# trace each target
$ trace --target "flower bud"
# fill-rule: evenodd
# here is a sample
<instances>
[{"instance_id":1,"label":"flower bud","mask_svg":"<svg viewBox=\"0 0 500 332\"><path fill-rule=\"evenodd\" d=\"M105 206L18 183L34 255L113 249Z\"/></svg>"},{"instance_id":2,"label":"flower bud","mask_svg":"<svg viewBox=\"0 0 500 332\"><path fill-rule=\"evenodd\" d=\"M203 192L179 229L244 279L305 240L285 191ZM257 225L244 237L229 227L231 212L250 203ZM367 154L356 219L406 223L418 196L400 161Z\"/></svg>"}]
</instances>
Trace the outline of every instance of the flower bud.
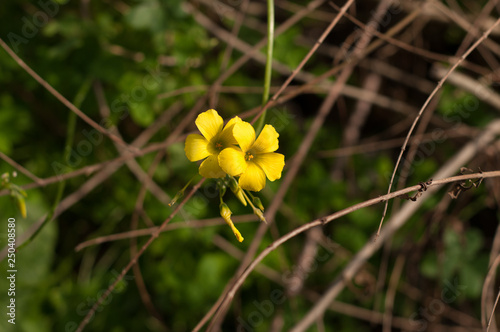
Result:
<instances>
[{"instance_id":1,"label":"flower bud","mask_svg":"<svg viewBox=\"0 0 500 332\"><path fill-rule=\"evenodd\" d=\"M231 228L235 236L239 242L242 242L244 239L241 234L235 226L231 219L232 212L231 211L227 205L228 204L222 203L220 205L220 213L222 217L225 221Z\"/></svg>"},{"instance_id":2,"label":"flower bud","mask_svg":"<svg viewBox=\"0 0 500 332\"><path fill-rule=\"evenodd\" d=\"M264 211L264 207L260 199L261 198L255 197L253 197L253 204L257 207L262 211Z\"/></svg>"},{"instance_id":3,"label":"flower bud","mask_svg":"<svg viewBox=\"0 0 500 332\"><path fill-rule=\"evenodd\" d=\"M229 208L226 203L221 203L220 206L220 214L225 221L228 222L229 219L229 222L232 214L232 212Z\"/></svg>"},{"instance_id":4,"label":"flower bud","mask_svg":"<svg viewBox=\"0 0 500 332\"><path fill-rule=\"evenodd\" d=\"M182 197L183 197L184 193L184 190L182 190L178 192L168 205L169 206L171 207L172 206Z\"/></svg>"},{"instance_id":5,"label":"flower bud","mask_svg":"<svg viewBox=\"0 0 500 332\"><path fill-rule=\"evenodd\" d=\"M244 206L247 206L247 202L245 198L242 190L234 178L230 178L229 183L230 188L231 190Z\"/></svg>"},{"instance_id":6,"label":"flower bud","mask_svg":"<svg viewBox=\"0 0 500 332\"><path fill-rule=\"evenodd\" d=\"M27 216L26 206L24 198L21 196L17 196L16 199L17 204L18 208L20 211L23 218L26 218Z\"/></svg>"}]
</instances>

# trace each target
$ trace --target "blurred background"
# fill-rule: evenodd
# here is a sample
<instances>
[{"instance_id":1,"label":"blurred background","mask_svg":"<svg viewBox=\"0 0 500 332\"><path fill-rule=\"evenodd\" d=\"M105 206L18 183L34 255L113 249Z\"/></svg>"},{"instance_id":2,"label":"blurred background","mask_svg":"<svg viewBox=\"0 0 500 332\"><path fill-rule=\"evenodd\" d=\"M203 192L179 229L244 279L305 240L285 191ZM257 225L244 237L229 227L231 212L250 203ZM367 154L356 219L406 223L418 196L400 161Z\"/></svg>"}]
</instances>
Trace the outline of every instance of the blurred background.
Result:
<instances>
[{"instance_id":1,"label":"blurred background","mask_svg":"<svg viewBox=\"0 0 500 332\"><path fill-rule=\"evenodd\" d=\"M262 104L266 56L267 2L238 0L50 1L3 0L0 4L0 146L0 174L10 174L0 193L0 286L0 331L73 331L156 228L174 211L167 203L198 173L198 166L185 158L184 139L196 130L194 122L198 113L214 107L225 120L237 115L250 122ZM224 197L245 240L239 244L219 214L219 201L214 181L208 180L182 208L100 306L85 331L190 331L196 327L253 257L283 235L308 222L386 193L402 144L422 105L451 66L498 18L498 1L393 1L376 21L372 20L382 1L355 2L268 111L264 122L273 125L280 134L278 152L286 156L282 179L269 183L258 195L266 208L269 226L262 226L250 208L242 206L230 192ZM450 185L444 185L435 193L420 196L422 205L405 220L405 225L383 243L346 283L326 312L307 331L482 331L481 320L490 315L497 292L496 264L487 280L487 272L500 253L500 180L492 177L452 198ZM352 212L330 223L293 237L266 257L248 277L212 330L226 331L288 331L303 318L377 231L383 211L383 203ZM392 190L425 182L500 115L499 89L500 28L496 30L452 73L426 109L409 142ZM271 96L278 90L311 49L345 3L341 1L275 1L275 32ZM16 218L16 326L7 322L7 222L7 218ZM500 142L494 136L470 156L463 172L500 170ZM353 67L334 103L327 100L343 69ZM112 140L64 104L61 95L95 123L113 134ZM367 48L357 46L370 21L376 32ZM390 202L386 224L407 201L398 198ZM28 216L21 216L24 203Z\"/></svg>"}]
</instances>

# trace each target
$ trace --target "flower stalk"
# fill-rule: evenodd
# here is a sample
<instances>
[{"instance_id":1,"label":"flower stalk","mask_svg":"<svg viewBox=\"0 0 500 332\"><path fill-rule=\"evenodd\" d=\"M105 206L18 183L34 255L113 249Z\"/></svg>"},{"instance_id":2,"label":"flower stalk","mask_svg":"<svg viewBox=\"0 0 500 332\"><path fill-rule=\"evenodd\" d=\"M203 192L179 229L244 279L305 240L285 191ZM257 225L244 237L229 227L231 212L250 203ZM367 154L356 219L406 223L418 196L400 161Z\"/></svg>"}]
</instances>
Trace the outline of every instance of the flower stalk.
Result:
<instances>
[{"instance_id":1,"label":"flower stalk","mask_svg":"<svg viewBox=\"0 0 500 332\"><path fill-rule=\"evenodd\" d=\"M170 207L174 205L178 200L184 196L184 193L187 188L193 180L196 177L192 177L184 187L178 192L177 193L168 205Z\"/></svg>"},{"instance_id":2,"label":"flower stalk","mask_svg":"<svg viewBox=\"0 0 500 332\"><path fill-rule=\"evenodd\" d=\"M267 0L268 21L267 22L267 43L266 60L264 80L264 88L262 102L262 107L264 107L269 99L271 81L272 71L273 48L274 46L274 0ZM266 116L267 110L262 113L262 115L258 119L255 125L257 136L263 128Z\"/></svg>"}]
</instances>

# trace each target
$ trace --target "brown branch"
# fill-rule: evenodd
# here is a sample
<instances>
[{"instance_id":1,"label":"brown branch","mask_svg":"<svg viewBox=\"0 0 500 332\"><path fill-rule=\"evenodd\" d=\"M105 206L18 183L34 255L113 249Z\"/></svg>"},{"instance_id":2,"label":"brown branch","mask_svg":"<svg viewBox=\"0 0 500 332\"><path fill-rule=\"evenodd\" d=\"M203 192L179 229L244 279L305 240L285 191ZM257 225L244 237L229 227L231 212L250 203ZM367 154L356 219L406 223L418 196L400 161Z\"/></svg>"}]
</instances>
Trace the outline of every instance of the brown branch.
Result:
<instances>
[{"instance_id":1,"label":"brown branch","mask_svg":"<svg viewBox=\"0 0 500 332\"><path fill-rule=\"evenodd\" d=\"M324 80L336 74L348 65L353 61L357 61L363 58L377 48L382 44L382 40L376 40L371 43L361 55L357 57L352 56L351 62L346 61L320 75L306 84L295 90L291 93L280 97L275 94L269 101L263 108L259 107L255 109L258 110L258 114L260 114L264 111L273 106L284 103L289 100L302 93L306 90ZM419 11L418 9L411 13L386 32L386 35L393 36L418 17ZM277 96L276 101L274 96Z\"/></svg>"},{"instance_id":2,"label":"brown branch","mask_svg":"<svg viewBox=\"0 0 500 332\"><path fill-rule=\"evenodd\" d=\"M137 262L140 257L151 244L159 235L171 220L180 210L184 205L191 197L201 186L205 180L204 178L199 181L185 197L182 201L174 210L169 216L161 225L151 236L147 242L146 242L132 259L116 278L114 281L92 307L84 318L79 325L76 332L81 332L89 322L92 317L103 301L110 295L112 291L116 286L123 278L126 274Z\"/></svg>"},{"instance_id":3,"label":"brown branch","mask_svg":"<svg viewBox=\"0 0 500 332\"><path fill-rule=\"evenodd\" d=\"M57 217L87 194L103 181L114 173L122 165L123 161L135 156L133 152L128 152L124 155L113 160L99 164L95 169L100 169L100 172L96 174L86 182L77 190L62 200L54 212L53 219ZM138 152L139 155L162 149L161 146L167 147L174 142L176 138L188 123L189 115L183 119L183 120L167 138L165 142L151 144L151 145ZM19 245L23 244L44 223L46 216L42 216L38 221L33 224L30 228L18 237L17 241ZM139 148L141 144L145 144L145 137L151 137L153 133L163 127L155 123L149 127L134 140L132 145ZM8 248L6 245L0 252L0 261L6 257ZM51 178L53 182L58 182L58 176ZM78 171L83 172L91 168L85 168ZM31 183L32 187L36 187L37 183ZM60 176L64 179L64 174ZM174 103L172 108L176 107ZM29 186L22 186L24 188ZM4 190L0 194L3 194Z\"/></svg>"},{"instance_id":4,"label":"brown branch","mask_svg":"<svg viewBox=\"0 0 500 332\"><path fill-rule=\"evenodd\" d=\"M419 184L398 191L359 203L330 215L314 220L288 233L272 243L257 256L238 279L226 296L221 306L230 302L239 288L249 275L262 260L279 246L294 237L314 227L326 225L330 222L357 210L380 203L417 190L421 188ZM422 197L416 202L409 202L404 206L420 206L419 202L425 201L424 198L430 196L429 194L435 191L439 185L468 180L482 178L500 177L500 170L494 171L455 176L436 180L433 180L429 187L427 195ZM353 260L348 266L349 270L344 272L337 282L343 283L345 279L350 279L353 274L352 267L355 261L355 266L358 267L370 256L366 251L368 249L363 249L354 257L358 260ZM395 230L394 225L389 223L383 228L392 230L380 234L380 241L368 243L365 248L369 247L371 253L378 248L383 240ZM326 310L327 305L321 307ZM314 316L314 320L319 314L319 313ZM301 331L302 327L296 330Z\"/></svg>"},{"instance_id":5,"label":"brown branch","mask_svg":"<svg viewBox=\"0 0 500 332\"><path fill-rule=\"evenodd\" d=\"M494 28L500 23L500 19L498 19L472 46L462 55L448 71L448 72L438 83L436 87L433 91L429 96L423 105L414 121L408 133L399 155L389 184L388 193L390 193L394 179L403 155L411 135L417 123L431 101L436 94L441 88L444 83L449 76L474 49L485 40ZM379 235L385 216L387 211L388 203L386 202L381 220L378 228L377 235Z\"/></svg>"},{"instance_id":6,"label":"brown branch","mask_svg":"<svg viewBox=\"0 0 500 332\"><path fill-rule=\"evenodd\" d=\"M267 224L262 223L259 227L255 236L242 262L236 272L234 277L228 284L217 301L216 302L196 326L193 331L199 331L215 312L221 316L225 314L217 310L225 295L226 291L236 278L242 273L243 269L248 263L250 259L254 256L267 229ZM282 85L278 91L262 109L254 119L254 121L259 117L266 108L270 106L273 102L289 84L305 64L312 55L313 53L309 52L283 85ZM338 13L333 21L326 29L318 40L314 50L318 48L322 42L338 22L342 16L342 13ZM214 317L208 329L209 330L218 324L218 318ZM344 7L344 13L354 0L349 0ZM272 218L269 218L270 214L268 209L265 217L272 222ZM281 200L276 197L272 202L280 202ZM264 46L265 39L261 41L262 45L260 47ZM277 28L275 32L275 36L279 33ZM314 2L314 4L318 4L323 1ZM313 3L312 2L308 8L312 7ZM292 22L291 18L286 22ZM293 16L295 17L300 15L298 14Z\"/></svg>"},{"instance_id":7,"label":"brown branch","mask_svg":"<svg viewBox=\"0 0 500 332\"><path fill-rule=\"evenodd\" d=\"M108 235L85 241L79 244L75 247L75 251L80 251L85 248L91 246L114 241L150 235L156 232L159 227L153 227ZM161 231L164 232L185 228L200 228L213 226L226 225L225 221L221 218L208 218L210 219L194 220L189 220L178 223L169 224ZM236 223L253 222L258 221L258 218L252 214L236 216L232 217L233 222Z\"/></svg>"},{"instance_id":8,"label":"brown branch","mask_svg":"<svg viewBox=\"0 0 500 332\"><path fill-rule=\"evenodd\" d=\"M21 165L16 162L6 155L0 151L0 158L20 172L25 175L32 180L37 184L41 184L43 180L39 178Z\"/></svg>"},{"instance_id":9,"label":"brown branch","mask_svg":"<svg viewBox=\"0 0 500 332\"><path fill-rule=\"evenodd\" d=\"M125 142L98 124L89 117L63 96L56 90L45 80L41 77L24 62L0 37L0 45L16 62L23 69L41 85L46 89L63 104L76 114L83 120L92 127L101 133L108 137L113 141L130 151L135 152L137 151L137 148L130 146Z\"/></svg>"},{"instance_id":10,"label":"brown branch","mask_svg":"<svg viewBox=\"0 0 500 332\"><path fill-rule=\"evenodd\" d=\"M493 307L489 318L486 330L486 332L488 332L490 328L492 320L494 316L494 313L495 311L500 298L500 289L497 294L497 296Z\"/></svg>"},{"instance_id":11,"label":"brown branch","mask_svg":"<svg viewBox=\"0 0 500 332\"><path fill-rule=\"evenodd\" d=\"M482 288L481 305L481 321L483 329L488 330L491 324L491 320L493 316L495 309L495 304L491 305L491 307L486 306L487 302L486 300L490 286L492 289L494 285L493 281L497 271L496 271L500 263L500 255L497 255L492 263L489 268ZM487 312L491 312L489 318L487 316Z\"/></svg>"},{"instance_id":12,"label":"brown branch","mask_svg":"<svg viewBox=\"0 0 500 332\"><path fill-rule=\"evenodd\" d=\"M387 290L385 301L385 310L383 318L383 332L391 332L392 330L393 313L394 299L396 294L397 286L399 282L405 261L405 257L403 253L398 255L398 256L394 265L393 271L390 278L388 292Z\"/></svg>"},{"instance_id":13,"label":"brown branch","mask_svg":"<svg viewBox=\"0 0 500 332\"><path fill-rule=\"evenodd\" d=\"M465 31L469 32L471 34L475 37L479 38L481 35L480 30L476 26L472 24L466 19L461 16L456 12L447 7L443 4L438 1L431 1L432 5L440 12L446 16L447 16L450 21L457 24L459 26ZM485 40L484 45L487 47L498 56L500 56L500 45L492 40ZM497 23L495 22L485 31L489 31L488 34L492 32Z\"/></svg>"},{"instance_id":14,"label":"brown branch","mask_svg":"<svg viewBox=\"0 0 500 332\"><path fill-rule=\"evenodd\" d=\"M458 72L454 72L449 75L448 82L475 95L480 100L489 104L495 108L495 110L500 111L500 95L492 89L484 84L478 81L463 73ZM441 79L446 75L447 71L444 67L437 63L433 66L432 71L433 75L439 79Z\"/></svg>"},{"instance_id":15,"label":"brown branch","mask_svg":"<svg viewBox=\"0 0 500 332\"><path fill-rule=\"evenodd\" d=\"M166 332L169 330L167 325L156 308L147 289L139 264L135 264L133 267L134 280L138 288L141 300L153 318L154 316L162 326ZM131 229L136 230L137 228L140 214L146 214L144 210L144 201L147 191L147 183L143 182L139 191L136 201L134 212L131 219ZM165 154L165 150L160 150L156 155L147 173L147 178L151 180L158 165ZM130 258L133 259L137 254L137 238L135 237L130 238Z\"/></svg>"},{"instance_id":16,"label":"brown branch","mask_svg":"<svg viewBox=\"0 0 500 332\"><path fill-rule=\"evenodd\" d=\"M383 1L379 5L372 21L368 24L366 29L358 42L357 42L350 61L346 62L341 73L333 85L329 94L321 106L309 130L300 147L296 157L285 177L277 193L265 215L268 222L272 222L277 211L289 187L296 175L306 155L325 119L339 95L342 88L347 81L355 66L361 59L372 37L374 31L381 17L385 12L390 1ZM247 264L249 259L254 255L267 229L267 224L261 224L259 227L245 258L235 274L235 277L241 273L242 268ZM285 89L286 87L305 64L313 52L309 52L282 87L262 109L260 113L254 118L254 122L279 95L281 90ZM318 40L315 49L319 46L333 28L340 18L342 14L349 8L353 1L347 1L343 8ZM215 312L215 316L212 321L207 330L209 331L213 329L228 310L228 304L223 301ZM207 319L207 315L213 311L215 304L194 330L199 328L203 321ZM221 302L219 297L217 303ZM226 294L226 298L231 294Z\"/></svg>"},{"instance_id":17,"label":"brown branch","mask_svg":"<svg viewBox=\"0 0 500 332\"><path fill-rule=\"evenodd\" d=\"M474 156L480 150L492 141L500 131L500 119L491 123L482 134L468 144L436 173L435 178L445 178L447 179L435 180L430 184L430 190L416 202L408 202L400 212L390 220L379 237L379 241L367 244L351 261L342 274L334 283L325 297L316 305L316 309L311 313L299 324L304 328L310 325L328 306L344 286L346 280L350 279L353 275L364 263L382 244L385 240L404 224L407 217L416 210L429 195L436 190L435 185L483 177L486 172L447 178ZM220 307L229 305L237 291L254 268L270 253L276 248L293 237L311 228L325 224L358 209L373 205L416 190L420 189L422 185L417 185L392 193L360 203L323 218L317 219L302 226L283 236L269 246L259 254L238 278L222 301L218 300L217 305L220 301ZM500 171L488 172L488 177L500 176Z\"/></svg>"},{"instance_id":18,"label":"brown branch","mask_svg":"<svg viewBox=\"0 0 500 332\"><path fill-rule=\"evenodd\" d=\"M314 307L296 326L293 331L302 331L314 321L316 317L320 316L328 306L336 297L343 288L346 281L351 279L371 255L375 253L385 241L393 235L423 203L430 195L438 190L433 186L439 182L434 180L428 189L426 194L415 202L407 202L390 220L378 237L377 241L365 245L356 255L345 268L341 274L331 285L323 297ZM433 178L446 178L455 173L458 169L469 161L475 154L493 141L500 132L500 120L496 120L489 125L482 134L465 146L434 175ZM500 176L500 171L489 172L490 177ZM474 175L480 179L482 173L478 173Z\"/></svg>"},{"instance_id":19,"label":"brown branch","mask_svg":"<svg viewBox=\"0 0 500 332\"><path fill-rule=\"evenodd\" d=\"M338 22L343 16L355 0L348 0L341 9L329 25L318 39L315 44L310 50L307 54L302 60L297 67L282 85L280 89L271 98L253 120L252 123L253 123L273 104L294 78L301 70L323 42L330 33L332 29L336 26Z\"/></svg>"}]
</instances>

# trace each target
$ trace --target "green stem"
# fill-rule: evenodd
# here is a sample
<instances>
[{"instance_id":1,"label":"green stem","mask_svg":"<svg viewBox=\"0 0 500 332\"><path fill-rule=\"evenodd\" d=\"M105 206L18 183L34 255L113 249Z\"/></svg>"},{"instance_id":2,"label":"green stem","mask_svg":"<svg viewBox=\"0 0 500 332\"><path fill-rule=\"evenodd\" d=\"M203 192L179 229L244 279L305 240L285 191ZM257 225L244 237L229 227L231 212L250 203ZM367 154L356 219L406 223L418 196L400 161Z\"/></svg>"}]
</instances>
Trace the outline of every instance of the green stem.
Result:
<instances>
[{"instance_id":1,"label":"green stem","mask_svg":"<svg viewBox=\"0 0 500 332\"><path fill-rule=\"evenodd\" d=\"M174 197L170 202L168 205L168 206L172 207L180 198L184 196L184 193L187 188L190 184L195 178L198 175L194 175L183 188L178 192L177 193Z\"/></svg>"},{"instance_id":2,"label":"green stem","mask_svg":"<svg viewBox=\"0 0 500 332\"><path fill-rule=\"evenodd\" d=\"M258 216L260 220L267 224L267 222L262 212L259 208L256 208L252 201L249 197L249 195L253 197L253 196L250 192L250 191L243 190L242 192L249 204L252 208L253 209L253 213ZM247 194L248 192L248 196Z\"/></svg>"},{"instance_id":3,"label":"green stem","mask_svg":"<svg viewBox=\"0 0 500 332\"><path fill-rule=\"evenodd\" d=\"M264 89L262 103L263 108L269 99L271 81L272 69L273 52L274 38L274 0L267 0L268 21L267 28L267 48L266 61L264 81ZM264 125L267 110L262 113L255 125L256 130L256 134L258 136Z\"/></svg>"}]
</instances>

